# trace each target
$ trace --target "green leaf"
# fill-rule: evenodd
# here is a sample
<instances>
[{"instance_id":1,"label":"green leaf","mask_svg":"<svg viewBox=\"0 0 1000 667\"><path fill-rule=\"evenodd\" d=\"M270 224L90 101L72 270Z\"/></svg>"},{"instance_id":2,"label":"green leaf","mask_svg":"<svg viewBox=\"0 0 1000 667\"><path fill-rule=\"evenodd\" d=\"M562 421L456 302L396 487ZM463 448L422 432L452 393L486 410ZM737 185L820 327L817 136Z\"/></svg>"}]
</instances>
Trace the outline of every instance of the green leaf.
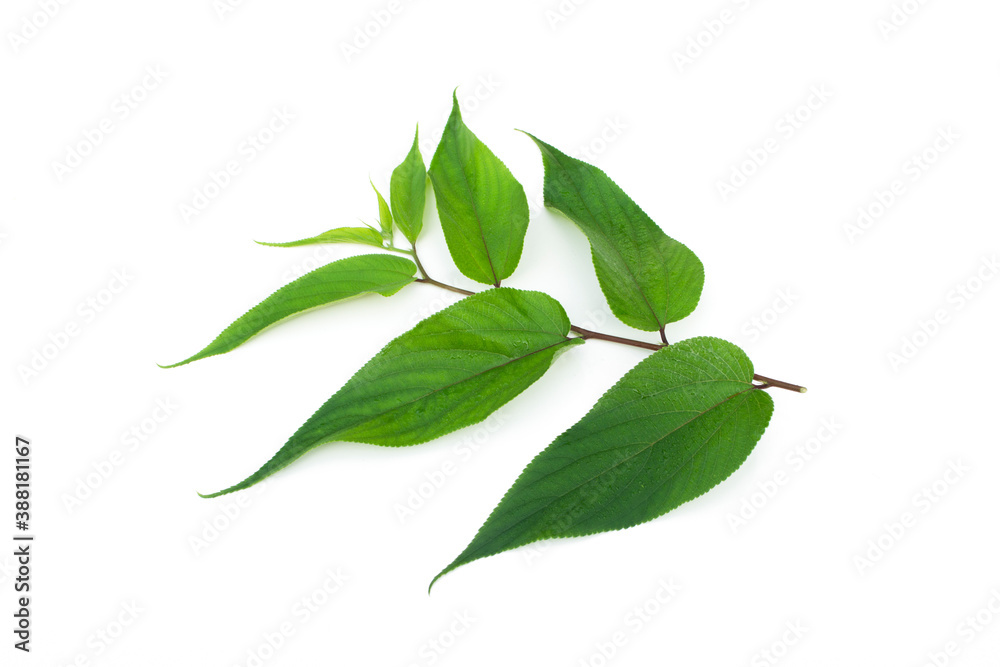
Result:
<instances>
[{"instance_id":1,"label":"green leaf","mask_svg":"<svg viewBox=\"0 0 1000 667\"><path fill-rule=\"evenodd\" d=\"M390 296L415 280L416 265L408 259L387 255L372 254L352 257L333 262L312 271L281 288L234 322L204 349L188 359L164 368L180 366L199 359L231 351L267 327L283 319L306 310L367 293L378 293L384 296Z\"/></svg>"},{"instance_id":2,"label":"green leaf","mask_svg":"<svg viewBox=\"0 0 1000 667\"><path fill-rule=\"evenodd\" d=\"M469 278L480 283L496 285L511 275L519 262L529 218L528 204L523 188L507 168L463 123L456 94L451 115L431 164L429 173L434 188L441 225L452 257L460 271Z\"/></svg>"},{"instance_id":3,"label":"green leaf","mask_svg":"<svg viewBox=\"0 0 1000 667\"><path fill-rule=\"evenodd\" d=\"M568 338L570 323L561 305L546 294L502 288L474 294L420 322L415 328L391 341L300 427L270 461L245 480L207 498L247 488L281 469L316 446L333 441L351 441L386 446L404 446L422 443L481 421L530 386L546 371L559 351L583 342L581 338Z\"/></svg>"},{"instance_id":4,"label":"green leaf","mask_svg":"<svg viewBox=\"0 0 1000 667\"><path fill-rule=\"evenodd\" d=\"M379 208L379 219L381 230L381 236L387 241L392 241L393 235L393 217L389 205L371 180L370 183L377 196Z\"/></svg>"},{"instance_id":5,"label":"green leaf","mask_svg":"<svg viewBox=\"0 0 1000 667\"><path fill-rule=\"evenodd\" d=\"M704 281L704 268L697 256L685 246L666 235L632 199L600 169L569 156L529 134L541 150L545 171L544 192L545 204L562 212L577 224L589 239L598 280L613 313L627 325L645 331L660 331L667 323L682 319L691 313L699 301Z\"/></svg>"},{"instance_id":6,"label":"green leaf","mask_svg":"<svg viewBox=\"0 0 1000 667\"><path fill-rule=\"evenodd\" d=\"M390 194L391 206L396 224L410 243L414 244L422 228L426 197L427 173L419 148L419 128L418 128L410 151L402 163L393 171L390 182Z\"/></svg>"},{"instance_id":7,"label":"green leaf","mask_svg":"<svg viewBox=\"0 0 1000 667\"><path fill-rule=\"evenodd\" d=\"M330 230L320 235L295 241L279 243L267 242L256 242L262 245L276 247L294 247L308 245L328 243L355 243L369 245L377 247L383 247L385 241L379 231L369 227L343 227Z\"/></svg>"},{"instance_id":8,"label":"green leaf","mask_svg":"<svg viewBox=\"0 0 1000 667\"><path fill-rule=\"evenodd\" d=\"M730 476L748 456L767 427L774 405L769 395L753 386L753 365L739 347L715 338L694 338L659 350L632 369L598 401L589 413L539 454L526 468L462 554L433 580L463 564L543 539L586 535L631 527L653 519L706 492Z\"/></svg>"}]
</instances>

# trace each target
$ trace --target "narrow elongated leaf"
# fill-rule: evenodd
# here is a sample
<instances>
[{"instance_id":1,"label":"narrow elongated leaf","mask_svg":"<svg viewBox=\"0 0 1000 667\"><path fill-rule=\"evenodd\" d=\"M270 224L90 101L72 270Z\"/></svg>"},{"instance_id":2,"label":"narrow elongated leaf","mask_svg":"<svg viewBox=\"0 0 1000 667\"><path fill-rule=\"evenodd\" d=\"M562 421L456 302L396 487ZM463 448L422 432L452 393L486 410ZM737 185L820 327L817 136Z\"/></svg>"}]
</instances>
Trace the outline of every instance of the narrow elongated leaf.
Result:
<instances>
[{"instance_id":1,"label":"narrow elongated leaf","mask_svg":"<svg viewBox=\"0 0 1000 667\"><path fill-rule=\"evenodd\" d=\"M314 237L288 242L257 242L261 245L276 247L294 247L308 245L330 243L355 243L369 245L383 248L384 240L379 231L369 227L343 227L330 230Z\"/></svg>"},{"instance_id":2,"label":"narrow elongated leaf","mask_svg":"<svg viewBox=\"0 0 1000 667\"><path fill-rule=\"evenodd\" d=\"M528 465L463 553L434 579L464 564L542 539L577 536L626 528L649 521L706 492L727 478L743 463L765 430L774 407L770 396L752 385L752 363L738 347L716 338L695 338L666 347L645 359L613 386L584 418L560 436Z\"/></svg>"},{"instance_id":3,"label":"narrow elongated leaf","mask_svg":"<svg viewBox=\"0 0 1000 667\"><path fill-rule=\"evenodd\" d=\"M381 236L387 241L391 241L393 237L393 217L389 205L374 184L375 183L371 183L373 189L377 195L379 208L379 220L381 231Z\"/></svg>"},{"instance_id":4,"label":"narrow elongated leaf","mask_svg":"<svg viewBox=\"0 0 1000 667\"><path fill-rule=\"evenodd\" d=\"M419 127L415 135L413 145L403 162L393 171L390 182L390 198L392 211L396 224L408 240L413 244L421 231L426 200L427 174L425 165L419 149Z\"/></svg>"},{"instance_id":5,"label":"narrow elongated leaf","mask_svg":"<svg viewBox=\"0 0 1000 667\"><path fill-rule=\"evenodd\" d=\"M562 212L577 224L589 239L598 280L613 313L627 325L646 331L659 331L665 324L682 319L691 313L699 301L704 281L704 268L697 256L685 246L666 235L632 199L600 169L563 153L529 134L541 150L545 170L544 191L545 204Z\"/></svg>"},{"instance_id":6,"label":"narrow elongated leaf","mask_svg":"<svg viewBox=\"0 0 1000 667\"><path fill-rule=\"evenodd\" d=\"M469 278L481 283L497 285L512 274L519 261L529 218L527 199L523 189L507 168L464 124L456 95L454 99L453 110L431 164L429 173L434 188L441 225L452 257L460 271Z\"/></svg>"},{"instance_id":7,"label":"narrow elongated leaf","mask_svg":"<svg viewBox=\"0 0 1000 667\"><path fill-rule=\"evenodd\" d=\"M320 444L338 440L389 446L407 446L421 443L481 421L530 386L548 369L558 351L583 342L580 338L568 338L570 323L561 305L546 294L503 288L475 294L425 319L413 329L390 342L317 411L263 467L242 482L209 497L240 490L261 481Z\"/></svg>"},{"instance_id":8,"label":"narrow elongated leaf","mask_svg":"<svg viewBox=\"0 0 1000 667\"><path fill-rule=\"evenodd\" d=\"M313 308L367 293L378 293L384 296L390 296L415 280L416 265L408 259L387 255L374 254L351 257L333 262L312 271L281 288L234 322L204 349L188 359L164 368L176 367L203 358L231 351L267 327L294 314Z\"/></svg>"}]
</instances>

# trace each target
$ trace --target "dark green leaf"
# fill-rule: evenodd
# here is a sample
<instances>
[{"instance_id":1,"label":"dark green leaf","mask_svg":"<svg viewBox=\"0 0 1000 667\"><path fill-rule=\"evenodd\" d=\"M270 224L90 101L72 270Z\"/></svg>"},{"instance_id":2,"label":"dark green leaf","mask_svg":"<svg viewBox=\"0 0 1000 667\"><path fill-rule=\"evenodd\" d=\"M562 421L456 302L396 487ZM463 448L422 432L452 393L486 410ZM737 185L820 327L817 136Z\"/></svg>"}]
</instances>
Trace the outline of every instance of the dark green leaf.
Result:
<instances>
[{"instance_id":1,"label":"dark green leaf","mask_svg":"<svg viewBox=\"0 0 1000 667\"><path fill-rule=\"evenodd\" d=\"M559 351L584 341L567 337L570 324L563 308L552 298L541 293L502 288L472 295L422 321L413 329L392 341L363 367L307 421L263 467L242 482L211 496L247 488L281 469L316 446L333 441L352 441L387 446L406 446L424 442L481 421L530 386L546 371Z\"/></svg>"},{"instance_id":2,"label":"dark green leaf","mask_svg":"<svg viewBox=\"0 0 1000 667\"><path fill-rule=\"evenodd\" d=\"M421 230L425 206L427 181L426 168L419 149L419 127L410 151L404 160L392 173L390 184L390 199L396 224L411 244L415 243Z\"/></svg>"},{"instance_id":3,"label":"dark green leaf","mask_svg":"<svg viewBox=\"0 0 1000 667\"><path fill-rule=\"evenodd\" d=\"M308 245L330 243L355 243L369 245L377 247L383 247L385 241L379 231L369 227L343 227L330 230L320 235L295 241L278 243L264 242L257 242L262 245L274 247L294 247Z\"/></svg>"},{"instance_id":4,"label":"dark green leaf","mask_svg":"<svg viewBox=\"0 0 1000 667\"><path fill-rule=\"evenodd\" d=\"M704 268L697 256L682 244L667 236L631 198L600 169L564 154L529 134L541 150L545 171L544 194L546 205L561 211L577 224L589 239L598 280L613 313L627 325L646 331L659 331L665 324L682 319L694 310L700 297L704 281Z\"/></svg>"},{"instance_id":5,"label":"dark green leaf","mask_svg":"<svg viewBox=\"0 0 1000 667\"><path fill-rule=\"evenodd\" d=\"M415 280L416 265L408 259L387 255L362 255L344 259L322 266L281 288L234 322L204 349L190 358L165 368L175 367L203 358L231 351L267 327L294 314L313 308L367 293L378 293L384 296L390 296Z\"/></svg>"},{"instance_id":6,"label":"dark green leaf","mask_svg":"<svg viewBox=\"0 0 1000 667\"><path fill-rule=\"evenodd\" d=\"M429 170L442 227L452 257L460 271L469 278L481 283L497 285L512 274L520 259L529 217L527 200L523 189L507 168L463 123L456 94L452 112Z\"/></svg>"},{"instance_id":7,"label":"dark green leaf","mask_svg":"<svg viewBox=\"0 0 1000 667\"><path fill-rule=\"evenodd\" d=\"M542 539L577 536L626 528L649 521L706 492L730 476L748 456L766 428L774 406L769 395L754 387L752 363L738 347L716 338L695 338L661 349L636 366L611 388L584 418L560 436L528 465L463 553L434 579L464 564Z\"/></svg>"}]
</instances>

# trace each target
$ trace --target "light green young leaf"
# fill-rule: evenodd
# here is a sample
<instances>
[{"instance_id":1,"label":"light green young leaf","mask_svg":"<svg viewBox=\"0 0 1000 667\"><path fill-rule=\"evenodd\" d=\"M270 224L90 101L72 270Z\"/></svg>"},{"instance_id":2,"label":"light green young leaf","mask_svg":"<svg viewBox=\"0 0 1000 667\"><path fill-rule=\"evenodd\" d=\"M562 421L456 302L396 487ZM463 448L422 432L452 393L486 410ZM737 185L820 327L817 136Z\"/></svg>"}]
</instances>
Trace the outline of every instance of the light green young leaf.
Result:
<instances>
[{"instance_id":1,"label":"light green young leaf","mask_svg":"<svg viewBox=\"0 0 1000 667\"><path fill-rule=\"evenodd\" d=\"M388 297L415 280L416 265L408 259L387 255L374 254L351 257L327 264L299 278L278 290L234 322L204 349L191 357L165 368L180 366L199 359L231 351L267 327L296 313L367 293L377 293Z\"/></svg>"},{"instance_id":2,"label":"light green young leaf","mask_svg":"<svg viewBox=\"0 0 1000 667\"><path fill-rule=\"evenodd\" d=\"M383 247L385 241L379 231L369 227L343 227L330 230L317 236L294 241L277 243L269 242L256 242L262 245L276 247L294 247L308 245L330 243L355 243L379 247Z\"/></svg>"},{"instance_id":3,"label":"light green young leaf","mask_svg":"<svg viewBox=\"0 0 1000 667\"><path fill-rule=\"evenodd\" d=\"M431 164L429 173L434 188L441 225L452 257L460 271L469 278L480 283L496 285L511 275L519 262L529 218L528 204L523 188L503 163L464 125L456 95L454 99L453 110Z\"/></svg>"},{"instance_id":4,"label":"light green young leaf","mask_svg":"<svg viewBox=\"0 0 1000 667\"><path fill-rule=\"evenodd\" d=\"M558 352L584 341L568 337L570 323L561 305L546 294L502 288L475 294L433 315L394 340L367 363L304 424L266 464L242 482L208 497L212 497L244 489L275 473L316 446L333 441L351 441L386 446L406 446L425 442L481 421L533 384L549 367Z\"/></svg>"},{"instance_id":5,"label":"light green young leaf","mask_svg":"<svg viewBox=\"0 0 1000 667\"><path fill-rule=\"evenodd\" d=\"M422 228L426 197L427 173L419 148L419 128L418 128L410 151L402 163L393 171L390 182L390 201L396 224L410 243L414 244Z\"/></svg>"},{"instance_id":6,"label":"light green young leaf","mask_svg":"<svg viewBox=\"0 0 1000 667\"><path fill-rule=\"evenodd\" d=\"M640 363L607 392L584 418L560 436L529 464L465 550L433 580L469 562L543 539L579 536L631 527L655 518L705 493L731 475L746 459L765 430L774 406L769 394L754 387L752 363L736 345L714 338L695 338L663 348Z\"/></svg>"},{"instance_id":7,"label":"light green young leaf","mask_svg":"<svg viewBox=\"0 0 1000 667\"><path fill-rule=\"evenodd\" d=\"M393 217L389 205L371 180L370 183L377 196L379 208L379 220L381 231L381 236L387 241L392 241L393 237Z\"/></svg>"},{"instance_id":8,"label":"light green young leaf","mask_svg":"<svg viewBox=\"0 0 1000 667\"><path fill-rule=\"evenodd\" d=\"M645 331L660 331L667 323L682 319L691 313L699 301L704 281L704 268L697 256L685 246L666 235L632 199L600 169L569 156L529 134L541 150L545 170L544 191L545 204L562 212L577 224L589 239L598 280L613 313L627 325Z\"/></svg>"}]
</instances>

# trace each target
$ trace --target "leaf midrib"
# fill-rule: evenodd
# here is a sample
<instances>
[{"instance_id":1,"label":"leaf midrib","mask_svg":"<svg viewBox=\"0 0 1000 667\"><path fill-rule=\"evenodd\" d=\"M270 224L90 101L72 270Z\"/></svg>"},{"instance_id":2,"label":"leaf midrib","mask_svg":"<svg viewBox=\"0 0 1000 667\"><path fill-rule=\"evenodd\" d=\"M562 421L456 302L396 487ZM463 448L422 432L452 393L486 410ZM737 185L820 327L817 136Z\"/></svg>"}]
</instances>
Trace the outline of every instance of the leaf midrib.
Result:
<instances>
[{"instance_id":1,"label":"leaf midrib","mask_svg":"<svg viewBox=\"0 0 1000 667\"><path fill-rule=\"evenodd\" d=\"M717 434L724 424L728 422L738 411L748 399L744 399L732 412L724 418L713 432L679 465L675 469L673 473L666 476L657 487L657 492L670 480L674 478L706 447L708 442ZM627 459L627 461L644 452L650 452L654 446L699 417L697 416L647 446ZM618 498L634 481L641 471L641 468L623 488L614 496L600 506L605 507L613 500ZM703 416L730 400L747 393L751 389L747 389L737 393L722 401L700 415ZM612 468L601 474L605 474L615 468ZM589 482L601 475L597 475Z\"/></svg>"},{"instance_id":2,"label":"leaf midrib","mask_svg":"<svg viewBox=\"0 0 1000 667\"><path fill-rule=\"evenodd\" d=\"M339 429L327 439L316 442L313 446L336 440L338 435L344 432L374 419L396 411L423 400L432 395L436 394L463 383L471 381L494 371L524 360L534 355L539 354L569 342L576 340L565 336L562 340L547 346L513 358L503 363L478 372L451 383L444 385L385 411L360 419L352 424Z\"/></svg>"},{"instance_id":3,"label":"leaf midrib","mask_svg":"<svg viewBox=\"0 0 1000 667\"><path fill-rule=\"evenodd\" d=\"M499 287L500 280L493 263L489 247L487 243L481 215L465 168L465 164L458 153L457 141L452 152L452 157L455 158L462 176L462 181L465 185L466 189L476 221L480 237L487 259L490 271L493 277L493 284ZM472 140L472 149L474 153L477 146L475 137L473 135ZM463 129L470 134L472 134L470 130L462 122ZM485 145L482 147L487 150Z\"/></svg>"}]
</instances>

